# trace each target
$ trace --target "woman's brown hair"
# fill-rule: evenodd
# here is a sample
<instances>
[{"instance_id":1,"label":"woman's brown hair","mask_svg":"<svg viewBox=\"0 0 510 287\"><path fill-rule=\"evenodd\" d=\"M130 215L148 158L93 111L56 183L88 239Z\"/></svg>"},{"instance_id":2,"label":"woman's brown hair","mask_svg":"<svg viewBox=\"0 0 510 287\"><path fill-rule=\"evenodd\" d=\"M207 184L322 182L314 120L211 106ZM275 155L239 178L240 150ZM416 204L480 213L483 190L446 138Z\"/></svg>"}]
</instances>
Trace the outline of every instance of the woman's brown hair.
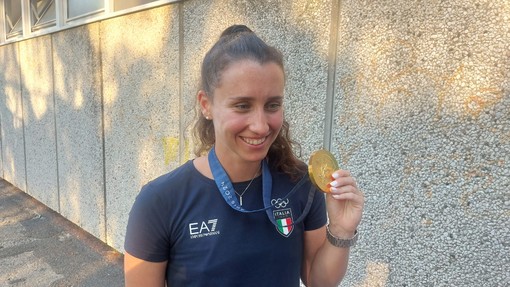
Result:
<instances>
[{"instance_id":1,"label":"woman's brown hair","mask_svg":"<svg viewBox=\"0 0 510 287\"><path fill-rule=\"evenodd\" d=\"M221 79L222 73L228 66L235 62L243 60L252 60L262 64L270 62L275 63L284 71L283 57L280 51L273 47L268 45L262 40L251 30L247 27L243 25L234 25L227 28L221 35L219 39L207 53L204 58L201 69L201 89L213 100L215 89L218 85ZM269 150L267 156L269 165L279 171L286 173L294 180L300 177L305 172L306 168L298 159L294 153L293 147L300 148L299 144L293 141L290 137L289 124L284 118L280 132ZM194 127L194 136L198 144L194 152L198 156L204 155L211 149L215 142L214 126L211 120L207 120L201 113L198 113L198 119Z\"/></svg>"}]
</instances>

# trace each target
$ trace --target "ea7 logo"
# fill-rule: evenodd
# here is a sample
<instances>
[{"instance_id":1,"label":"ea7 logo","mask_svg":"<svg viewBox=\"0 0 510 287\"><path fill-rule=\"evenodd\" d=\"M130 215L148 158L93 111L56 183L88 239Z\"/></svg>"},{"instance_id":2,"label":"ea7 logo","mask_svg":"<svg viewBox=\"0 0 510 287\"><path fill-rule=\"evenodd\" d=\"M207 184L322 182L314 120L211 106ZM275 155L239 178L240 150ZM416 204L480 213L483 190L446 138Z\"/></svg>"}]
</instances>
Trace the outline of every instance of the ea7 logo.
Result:
<instances>
[{"instance_id":1,"label":"ea7 logo","mask_svg":"<svg viewBox=\"0 0 510 287\"><path fill-rule=\"evenodd\" d=\"M216 230L218 219L211 219L206 222L207 221L189 223L189 230L190 238L192 239L205 237L209 236L218 235L220 234L220 230Z\"/></svg>"}]
</instances>

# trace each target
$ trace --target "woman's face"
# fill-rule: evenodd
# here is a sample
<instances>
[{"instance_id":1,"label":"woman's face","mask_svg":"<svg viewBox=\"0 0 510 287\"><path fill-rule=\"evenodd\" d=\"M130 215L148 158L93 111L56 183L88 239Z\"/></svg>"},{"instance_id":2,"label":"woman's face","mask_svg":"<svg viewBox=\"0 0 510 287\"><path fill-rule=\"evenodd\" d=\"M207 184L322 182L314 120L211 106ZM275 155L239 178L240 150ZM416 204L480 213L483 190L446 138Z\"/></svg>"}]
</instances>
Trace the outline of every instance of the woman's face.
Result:
<instances>
[{"instance_id":1,"label":"woman's face","mask_svg":"<svg viewBox=\"0 0 510 287\"><path fill-rule=\"evenodd\" d=\"M271 62L262 65L252 60L242 60L232 64L223 71L220 81L212 97L202 94L199 98L203 114L213 119L215 134L215 151L222 163L235 167L241 164L258 162L265 158L271 145L277 137L283 122L283 109L284 75L282 68L276 64Z\"/></svg>"}]
</instances>

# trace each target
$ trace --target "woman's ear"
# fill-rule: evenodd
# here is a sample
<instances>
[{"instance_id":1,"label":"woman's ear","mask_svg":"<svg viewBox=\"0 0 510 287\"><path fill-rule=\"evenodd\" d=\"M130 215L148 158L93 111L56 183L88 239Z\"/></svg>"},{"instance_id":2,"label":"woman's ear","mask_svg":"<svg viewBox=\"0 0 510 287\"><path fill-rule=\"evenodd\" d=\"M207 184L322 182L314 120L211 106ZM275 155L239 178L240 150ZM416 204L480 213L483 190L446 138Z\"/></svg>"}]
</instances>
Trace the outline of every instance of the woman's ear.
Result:
<instances>
[{"instance_id":1,"label":"woman's ear","mask_svg":"<svg viewBox=\"0 0 510 287\"><path fill-rule=\"evenodd\" d=\"M201 90L200 90L197 95L198 102L200 107L200 109L204 117L209 120L210 118L211 120L211 111L210 113L212 102L211 104L211 100L205 91Z\"/></svg>"}]
</instances>

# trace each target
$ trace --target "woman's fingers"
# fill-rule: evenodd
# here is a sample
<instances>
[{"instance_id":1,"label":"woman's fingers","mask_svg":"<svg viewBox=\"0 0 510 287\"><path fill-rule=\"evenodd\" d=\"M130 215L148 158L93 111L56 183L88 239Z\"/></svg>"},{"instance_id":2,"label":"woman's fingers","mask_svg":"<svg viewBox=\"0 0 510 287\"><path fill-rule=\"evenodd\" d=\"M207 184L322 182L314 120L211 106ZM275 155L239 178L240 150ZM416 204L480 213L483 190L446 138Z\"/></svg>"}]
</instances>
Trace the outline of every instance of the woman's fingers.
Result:
<instances>
[{"instance_id":1,"label":"woman's fingers","mask_svg":"<svg viewBox=\"0 0 510 287\"><path fill-rule=\"evenodd\" d=\"M338 170L333 173L332 176L334 179L330 184L330 192L334 199L354 200L358 201L360 199L359 197L363 198L363 194L358 188L357 182L356 182L355 178L351 176L349 172L345 170Z\"/></svg>"}]
</instances>

